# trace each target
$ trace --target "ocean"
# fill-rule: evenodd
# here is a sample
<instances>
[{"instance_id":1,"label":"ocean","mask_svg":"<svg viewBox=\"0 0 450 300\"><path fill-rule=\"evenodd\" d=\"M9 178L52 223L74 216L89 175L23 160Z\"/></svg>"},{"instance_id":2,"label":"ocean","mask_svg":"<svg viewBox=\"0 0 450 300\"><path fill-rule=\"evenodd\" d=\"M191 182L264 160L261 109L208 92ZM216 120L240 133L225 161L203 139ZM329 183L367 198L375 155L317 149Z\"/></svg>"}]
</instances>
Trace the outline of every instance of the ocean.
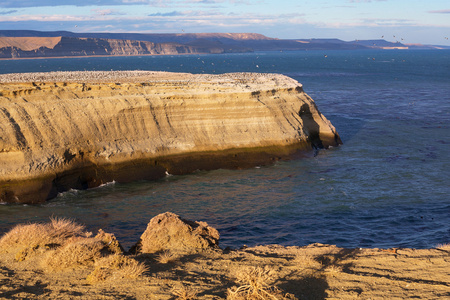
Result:
<instances>
[{"instance_id":1,"label":"ocean","mask_svg":"<svg viewBox=\"0 0 450 300\"><path fill-rule=\"evenodd\" d=\"M282 73L301 82L305 91L314 99L319 109L335 126L344 144L340 147L319 151L317 155L297 160L278 162L274 165L241 170L198 171L185 176L169 176L154 182L143 181L123 184L113 182L91 190L70 190L43 204L37 205L0 204L0 234L19 223L48 221L50 216L73 218L94 232L100 228L114 233L126 249L137 242L151 218L160 213L171 211L187 219L203 221L218 229L221 235L220 246L237 248L244 245L273 244L304 246L313 243L332 244L346 248L365 247L391 248L395 247L428 248L450 242L450 50L365 50L351 51L263 52L239 54L161 56L61 58L14 60L0 60L0 73L88 70L144 70L217 74L231 72Z\"/></svg>"}]
</instances>

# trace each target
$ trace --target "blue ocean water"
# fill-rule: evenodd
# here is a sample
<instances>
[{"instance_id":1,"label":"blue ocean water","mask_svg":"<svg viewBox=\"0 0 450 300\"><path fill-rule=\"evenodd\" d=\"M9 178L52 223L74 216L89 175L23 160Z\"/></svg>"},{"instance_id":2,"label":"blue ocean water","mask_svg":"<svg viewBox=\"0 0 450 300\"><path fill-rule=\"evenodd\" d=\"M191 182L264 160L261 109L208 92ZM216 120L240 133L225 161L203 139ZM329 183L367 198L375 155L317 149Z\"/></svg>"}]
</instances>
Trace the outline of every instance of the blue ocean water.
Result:
<instances>
[{"instance_id":1,"label":"blue ocean water","mask_svg":"<svg viewBox=\"0 0 450 300\"><path fill-rule=\"evenodd\" d=\"M114 233L126 248L136 242L153 216L166 211L172 211L188 219L205 221L220 230L222 247L263 244L304 245L316 242L334 244L343 247L402 247L425 248L450 242L450 129L450 50L404 51L366 50L362 51L333 51L269 52L238 54L122 57L68 58L13 60L0 60L0 73L84 70L145 70L202 73L249 72L269 72L286 74L302 83L306 92L314 99L320 110L336 127L344 143L341 147L320 151L316 157L277 163L271 166L240 170L199 171L185 176L170 176L155 182L113 183L91 190L67 192L44 204L38 205L0 205L0 234L20 222L47 221L50 216L74 218L92 230L102 229Z\"/></svg>"}]
</instances>

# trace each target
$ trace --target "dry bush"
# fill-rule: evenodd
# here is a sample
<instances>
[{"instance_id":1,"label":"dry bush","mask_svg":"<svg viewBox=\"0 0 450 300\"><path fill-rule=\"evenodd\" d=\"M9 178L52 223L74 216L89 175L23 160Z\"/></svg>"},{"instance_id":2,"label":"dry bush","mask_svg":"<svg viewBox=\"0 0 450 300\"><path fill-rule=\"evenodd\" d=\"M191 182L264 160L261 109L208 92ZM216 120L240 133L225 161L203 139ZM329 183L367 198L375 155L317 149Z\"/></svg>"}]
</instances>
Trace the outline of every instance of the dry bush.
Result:
<instances>
[{"instance_id":1,"label":"dry bush","mask_svg":"<svg viewBox=\"0 0 450 300\"><path fill-rule=\"evenodd\" d=\"M190 286L186 286L181 284L181 285L173 287L172 289L172 293L176 298L178 300L193 300L198 299L198 290Z\"/></svg>"},{"instance_id":2,"label":"dry bush","mask_svg":"<svg viewBox=\"0 0 450 300\"><path fill-rule=\"evenodd\" d=\"M165 250L155 257L156 261L162 264L165 264L173 262L179 259L179 255L168 250Z\"/></svg>"},{"instance_id":3,"label":"dry bush","mask_svg":"<svg viewBox=\"0 0 450 300\"><path fill-rule=\"evenodd\" d=\"M450 243L446 243L448 244L439 244L435 247L438 249L443 250L450 251Z\"/></svg>"},{"instance_id":4,"label":"dry bush","mask_svg":"<svg viewBox=\"0 0 450 300\"><path fill-rule=\"evenodd\" d=\"M148 267L132 258L124 256L120 254L114 254L102 258L96 261L94 271L90 273L86 279L89 283L93 284L111 279L117 279L128 278L133 279L137 278L143 274L148 271Z\"/></svg>"},{"instance_id":5,"label":"dry bush","mask_svg":"<svg viewBox=\"0 0 450 300\"><path fill-rule=\"evenodd\" d=\"M102 251L105 246L103 242L94 238L76 238L53 251L49 252L42 262L42 266L45 270L52 271L63 270L69 268L88 266L93 265L96 259L102 258Z\"/></svg>"},{"instance_id":6,"label":"dry bush","mask_svg":"<svg viewBox=\"0 0 450 300\"><path fill-rule=\"evenodd\" d=\"M102 229L99 229L98 234L94 237L97 239L102 241L105 245L107 249L110 253L119 254L123 254L124 251L122 247L119 242L114 235L114 234L104 232Z\"/></svg>"},{"instance_id":7,"label":"dry bush","mask_svg":"<svg viewBox=\"0 0 450 300\"><path fill-rule=\"evenodd\" d=\"M23 248L15 254L15 260L21 262L19 261L23 261L35 255L39 254L44 253L47 249L40 247L37 245L33 246L31 246L29 247Z\"/></svg>"},{"instance_id":8,"label":"dry bush","mask_svg":"<svg viewBox=\"0 0 450 300\"><path fill-rule=\"evenodd\" d=\"M283 293L280 289L270 284L273 280L273 270L269 268L251 267L252 268L242 269L236 273L237 282L242 285L238 287L234 287L227 290L227 300L260 300L291 299L296 299L292 295Z\"/></svg>"},{"instance_id":9,"label":"dry bush","mask_svg":"<svg viewBox=\"0 0 450 300\"><path fill-rule=\"evenodd\" d=\"M26 248L35 249L39 248L43 249L47 249L57 245L61 245L65 243L67 239L77 236L86 235L84 226L77 224L73 220L55 218L51 218L50 223L44 223L20 224L15 226L0 239L0 252L12 253L17 251L17 249L22 249Z\"/></svg>"},{"instance_id":10,"label":"dry bush","mask_svg":"<svg viewBox=\"0 0 450 300\"><path fill-rule=\"evenodd\" d=\"M322 264L321 262L316 260L312 255L302 254L303 253L298 253L293 260L294 264L298 265L303 268L307 268L318 269L322 268Z\"/></svg>"},{"instance_id":11,"label":"dry bush","mask_svg":"<svg viewBox=\"0 0 450 300\"><path fill-rule=\"evenodd\" d=\"M50 227L49 229L52 233L55 239L56 240L61 241L60 243L69 238L76 236L86 235L84 226L76 223L72 220L67 219L63 218L50 218L51 222L47 225Z\"/></svg>"},{"instance_id":12,"label":"dry bush","mask_svg":"<svg viewBox=\"0 0 450 300\"><path fill-rule=\"evenodd\" d=\"M30 224L26 225L20 224L14 227L8 232L0 239L0 251L8 253L15 251L17 248L34 247L47 244L51 242L51 235L49 235L46 224Z\"/></svg>"},{"instance_id":13,"label":"dry bush","mask_svg":"<svg viewBox=\"0 0 450 300\"><path fill-rule=\"evenodd\" d=\"M328 266L325 270L326 274L327 274L334 277L340 272L342 272L342 268L340 266L336 265L332 265Z\"/></svg>"}]
</instances>

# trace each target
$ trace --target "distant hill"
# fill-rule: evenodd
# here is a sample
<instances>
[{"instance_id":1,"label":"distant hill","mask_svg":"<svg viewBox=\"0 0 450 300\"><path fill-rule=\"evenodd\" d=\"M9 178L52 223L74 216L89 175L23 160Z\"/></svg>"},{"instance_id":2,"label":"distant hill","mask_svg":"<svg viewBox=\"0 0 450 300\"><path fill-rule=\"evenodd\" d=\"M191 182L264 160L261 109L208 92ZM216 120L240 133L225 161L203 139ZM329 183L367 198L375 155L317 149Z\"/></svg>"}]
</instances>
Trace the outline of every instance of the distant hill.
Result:
<instances>
[{"instance_id":1,"label":"distant hill","mask_svg":"<svg viewBox=\"0 0 450 300\"><path fill-rule=\"evenodd\" d=\"M118 55L151 55L217 53L224 53L262 51L324 50L390 49L435 49L450 48L437 46L423 45L407 45L398 42L394 43L383 40L360 40L348 42L337 39L277 39L254 33L195 33L161 34L121 33L77 33L65 31L56 31L48 32L28 30L0 30L0 58L54 57L69 56Z\"/></svg>"}]
</instances>

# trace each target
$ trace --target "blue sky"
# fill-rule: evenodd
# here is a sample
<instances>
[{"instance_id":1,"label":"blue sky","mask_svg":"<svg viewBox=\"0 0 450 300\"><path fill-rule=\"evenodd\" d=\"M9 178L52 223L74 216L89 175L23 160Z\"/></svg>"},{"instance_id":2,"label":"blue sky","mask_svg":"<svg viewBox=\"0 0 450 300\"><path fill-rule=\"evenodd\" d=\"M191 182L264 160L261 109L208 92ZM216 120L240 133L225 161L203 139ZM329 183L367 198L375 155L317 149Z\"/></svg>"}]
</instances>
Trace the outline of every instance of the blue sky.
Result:
<instances>
[{"instance_id":1,"label":"blue sky","mask_svg":"<svg viewBox=\"0 0 450 300\"><path fill-rule=\"evenodd\" d=\"M27 29L47 31L66 30L76 32L129 32L152 33L213 32L253 32L276 38L337 38L349 41L357 39L384 39L396 42L450 45L450 2L446 0L316 0L309 1L289 0L168 0L30 0L1 0L0 5L0 29Z\"/></svg>"}]
</instances>

